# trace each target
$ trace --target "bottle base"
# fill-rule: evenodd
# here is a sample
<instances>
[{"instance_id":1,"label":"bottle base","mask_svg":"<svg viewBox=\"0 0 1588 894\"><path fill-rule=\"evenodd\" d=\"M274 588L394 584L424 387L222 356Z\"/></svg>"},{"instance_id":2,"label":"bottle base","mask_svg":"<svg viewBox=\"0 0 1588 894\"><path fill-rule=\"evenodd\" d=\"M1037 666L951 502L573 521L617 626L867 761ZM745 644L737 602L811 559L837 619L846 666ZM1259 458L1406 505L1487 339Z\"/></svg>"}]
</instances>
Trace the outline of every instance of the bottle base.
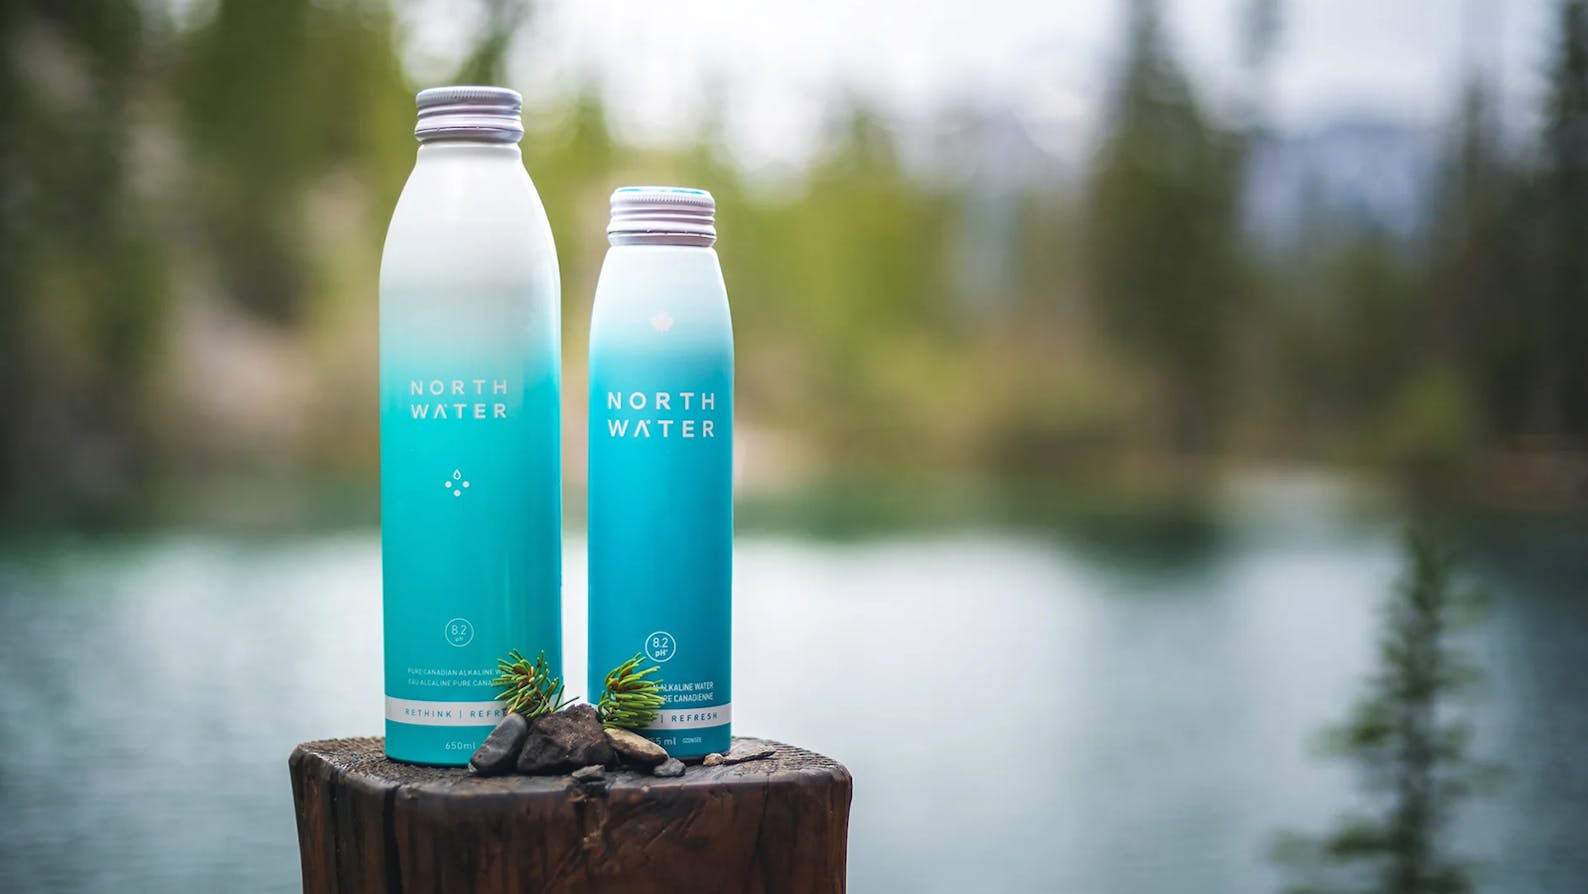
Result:
<instances>
[{"instance_id":1,"label":"bottle base","mask_svg":"<svg viewBox=\"0 0 1588 894\"><path fill-rule=\"evenodd\" d=\"M494 727L490 725L462 727L417 725L388 720L386 724L385 753L390 760L411 764L448 767L466 767L470 758Z\"/></svg>"},{"instance_id":2,"label":"bottle base","mask_svg":"<svg viewBox=\"0 0 1588 894\"><path fill-rule=\"evenodd\" d=\"M655 730L641 729L636 732L664 748L672 758L699 758L711 753L725 753L731 745L730 723L715 727L683 730Z\"/></svg>"}]
</instances>

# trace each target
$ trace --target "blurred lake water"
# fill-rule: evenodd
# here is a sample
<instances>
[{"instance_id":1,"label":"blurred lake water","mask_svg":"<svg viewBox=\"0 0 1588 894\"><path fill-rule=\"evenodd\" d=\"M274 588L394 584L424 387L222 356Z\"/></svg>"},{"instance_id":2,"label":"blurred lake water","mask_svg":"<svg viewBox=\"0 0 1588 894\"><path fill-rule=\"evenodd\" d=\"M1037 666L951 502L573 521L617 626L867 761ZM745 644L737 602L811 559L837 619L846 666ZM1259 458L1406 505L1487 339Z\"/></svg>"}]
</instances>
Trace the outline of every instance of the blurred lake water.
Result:
<instances>
[{"instance_id":1,"label":"blurred lake water","mask_svg":"<svg viewBox=\"0 0 1588 894\"><path fill-rule=\"evenodd\" d=\"M736 730L821 749L846 763L856 777L850 858L853 891L1273 892L1283 879L1266 855L1280 830L1317 831L1354 804L1351 769L1319 760L1311 749L1321 728L1340 719L1372 664L1378 607L1398 572L1397 527L1340 513L1249 510L1215 523L1195 542L1099 542L1067 534L973 530L828 542L771 534L740 537L736 573ZM378 535L354 532L261 542L193 532L0 549L0 817L0 877L8 890L298 890L299 876L286 756L297 741L381 731ZM1560 525L1477 540L1468 568L1493 591L1493 611L1467 643L1488 674L1475 717L1478 754L1503 761L1510 773L1496 793L1468 804L1453 843L1482 861L1479 890L1523 894L1580 892L1588 861L1581 844L1588 827L1588 561L1580 530ZM570 692L583 693L583 543L569 538L565 584Z\"/></svg>"}]
</instances>

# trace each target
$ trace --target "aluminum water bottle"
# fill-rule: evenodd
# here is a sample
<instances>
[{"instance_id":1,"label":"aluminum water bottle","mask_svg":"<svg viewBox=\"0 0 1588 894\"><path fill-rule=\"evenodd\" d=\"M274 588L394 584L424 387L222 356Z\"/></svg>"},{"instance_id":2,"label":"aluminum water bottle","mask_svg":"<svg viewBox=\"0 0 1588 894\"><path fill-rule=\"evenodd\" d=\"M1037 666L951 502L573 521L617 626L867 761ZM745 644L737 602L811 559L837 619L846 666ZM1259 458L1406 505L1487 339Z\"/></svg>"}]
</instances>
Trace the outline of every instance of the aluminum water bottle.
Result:
<instances>
[{"instance_id":1,"label":"aluminum water bottle","mask_svg":"<svg viewBox=\"0 0 1588 894\"><path fill-rule=\"evenodd\" d=\"M426 764L463 765L504 713L491 684L497 659L516 648L532 658L543 649L554 668L560 668L561 504L559 463L560 287L558 263L546 214L521 159L521 98L511 89L459 86L418 93L417 162L402 192L387 234L380 274L381 501L387 755L395 759Z\"/></svg>"},{"instance_id":2,"label":"aluminum water bottle","mask_svg":"<svg viewBox=\"0 0 1588 894\"><path fill-rule=\"evenodd\" d=\"M696 756L728 748L730 735L733 400L733 346L728 300L716 252L713 198L705 190L625 186L612 193L608 251L598 280L589 337L588 650L590 698L598 698L608 671L638 653L660 669L665 705L651 727L639 731L676 756Z\"/></svg>"}]
</instances>

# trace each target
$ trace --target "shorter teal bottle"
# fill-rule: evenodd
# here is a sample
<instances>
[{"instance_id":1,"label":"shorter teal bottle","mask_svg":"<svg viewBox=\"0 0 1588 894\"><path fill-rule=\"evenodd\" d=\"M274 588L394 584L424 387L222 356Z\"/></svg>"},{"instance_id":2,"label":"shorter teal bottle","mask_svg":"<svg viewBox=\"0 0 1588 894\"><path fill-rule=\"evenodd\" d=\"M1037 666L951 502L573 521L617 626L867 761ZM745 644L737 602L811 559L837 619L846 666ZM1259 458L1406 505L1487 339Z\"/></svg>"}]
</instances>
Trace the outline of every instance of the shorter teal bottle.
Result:
<instances>
[{"instance_id":1,"label":"shorter teal bottle","mask_svg":"<svg viewBox=\"0 0 1588 894\"><path fill-rule=\"evenodd\" d=\"M597 699L607 672L638 653L660 669L665 704L651 727L639 731L677 757L697 756L727 749L730 740L733 411L733 340L727 296L715 249L715 211L713 197L703 190L663 187L624 187L611 196L610 246L598 280L589 338L588 636L589 687Z\"/></svg>"}]
</instances>

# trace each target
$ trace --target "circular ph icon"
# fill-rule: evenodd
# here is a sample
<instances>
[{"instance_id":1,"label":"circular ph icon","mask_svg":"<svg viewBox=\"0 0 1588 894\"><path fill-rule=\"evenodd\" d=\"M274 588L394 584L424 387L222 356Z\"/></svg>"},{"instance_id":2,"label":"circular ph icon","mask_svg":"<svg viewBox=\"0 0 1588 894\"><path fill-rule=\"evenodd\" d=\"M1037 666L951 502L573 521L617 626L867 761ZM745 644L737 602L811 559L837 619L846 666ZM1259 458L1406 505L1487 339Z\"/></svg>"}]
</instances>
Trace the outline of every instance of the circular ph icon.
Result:
<instances>
[{"instance_id":1,"label":"circular ph icon","mask_svg":"<svg viewBox=\"0 0 1588 894\"><path fill-rule=\"evenodd\" d=\"M453 646L458 647L466 646L473 640L475 633L473 624L467 619L459 617L449 620L446 625L445 632L447 642Z\"/></svg>"},{"instance_id":2,"label":"circular ph icon","mask_svg":"<svg viewBox=\"0 0 1588 894\"><path fill-rule=\"evenodd\" d=\"M665 631L655 631L646 638L644 650L646 656L657 663L664 663L672 658L676 650L676 643L671 634Z\"/></svg>"}]
</instances>

